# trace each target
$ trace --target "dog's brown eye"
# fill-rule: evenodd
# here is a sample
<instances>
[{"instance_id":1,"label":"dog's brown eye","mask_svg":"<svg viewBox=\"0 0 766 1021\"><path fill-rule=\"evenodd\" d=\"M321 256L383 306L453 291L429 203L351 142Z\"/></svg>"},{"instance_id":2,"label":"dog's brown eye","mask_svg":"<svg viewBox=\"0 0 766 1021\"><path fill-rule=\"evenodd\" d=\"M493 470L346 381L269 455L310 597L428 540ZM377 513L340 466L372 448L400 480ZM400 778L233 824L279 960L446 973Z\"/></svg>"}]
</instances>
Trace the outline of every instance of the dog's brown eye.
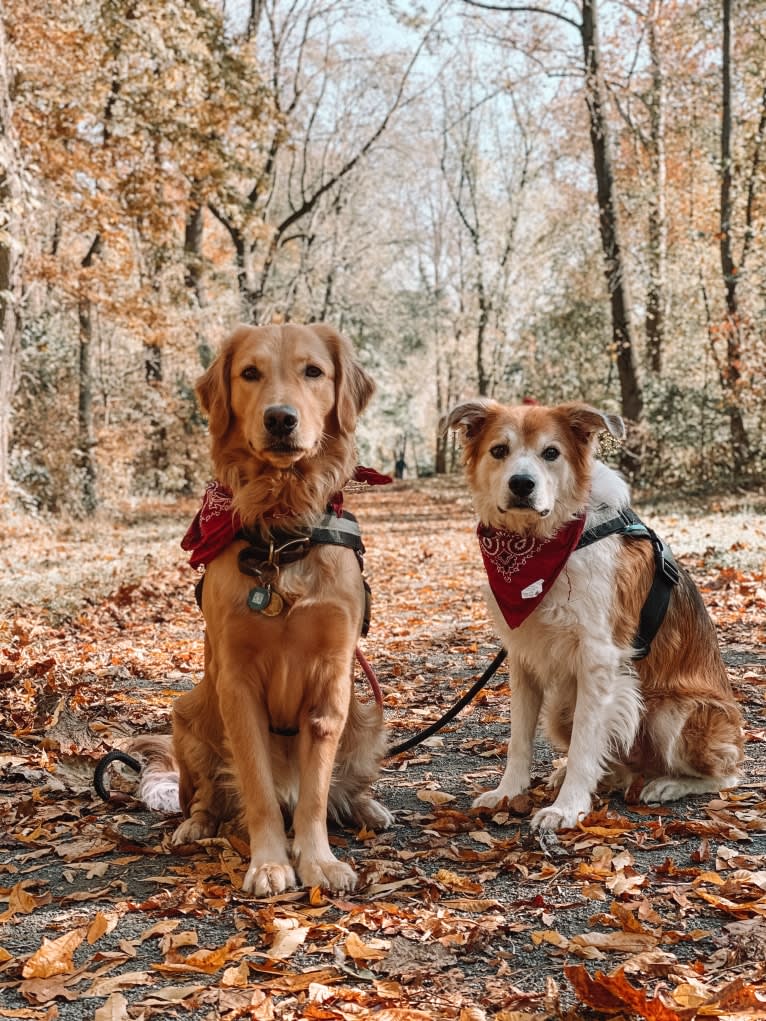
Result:
<instances>
[{"instance_id":1,"label":"dog's brown eye","mask_svg":"<svg viewBox=\"0 0 766 1021\"><path fill-rule=\"evenodd\" d=\"M547 461L551 462L556 460L560 456L560 452L556 447L550 446L543 450L542 454L542 458Z\"/></svg>"},{"instance_id":2,"label":"dog's brown eye","mask_svg":"<svg viewBox=\"0 0 766 1021\"><path fill-rule=\"evenodd\" d=\"M242 378L249 381L258 381L261 377L261 372L254 366L247 366L241 373Z\"/></svg>"},{"instance_id":3,"label":"dog's brown eye","mask_svg":"<svg viewBox=\"0 0 766 1021\"><path fill-rule=\"evenodd\" d=\"M507 444L498 444L490 448L490 453L493 458L500 460L504 459L509 454L509 448Z\"/></svg>"},{"instance_id":4,"label":"dog's brown eye","mask_svg":"<svg viewBox=\"0 0 766 1021\"><path fill-rule=\"evenodd\" d=\"M324 375L322 369L315 365L307 365L305 369L305 376L309 378L318 378Z\"/></svg>"}]
</instances>

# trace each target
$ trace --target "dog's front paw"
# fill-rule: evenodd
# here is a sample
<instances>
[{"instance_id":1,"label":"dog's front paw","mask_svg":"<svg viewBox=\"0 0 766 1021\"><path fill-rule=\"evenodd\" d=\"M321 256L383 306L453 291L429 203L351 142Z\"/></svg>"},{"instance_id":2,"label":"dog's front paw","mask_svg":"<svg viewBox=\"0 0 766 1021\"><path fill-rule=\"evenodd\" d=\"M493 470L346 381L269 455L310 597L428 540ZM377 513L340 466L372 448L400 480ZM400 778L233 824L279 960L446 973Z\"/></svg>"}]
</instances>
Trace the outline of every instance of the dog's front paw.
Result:
<instances>
[{"instance_id":1,"label":"dog's front paw","mask_svg":"<svg viewBox=\"0 0 766 1021\"><path fill-rule=\"evenodd\" d=\"M579 819L589 811L589 805L584 806L576 805L570 807L554 804L538 811L530 822L532 830L551 831L556 831L575 827Z\"/></svg>"},{"instance_id":2,"label":"dog's front paw","mask_svg":"<svg viewBox=\"0 0 766 1021\"><path fill-rule=\"evenodd\" d=\"M258 897L266 897L282 893L287 889L296 885L295 873L292 867L287 863L262 863L251 862L243 882L243 890Z\"/></svg>"},{"instance_id":3,"label":"dog's front paw","mask_svg":"<svg viewBox=\"0 0 766 1021\"><path fill-rule=\"evenodd\" d=\"M354 890L357 884L357 875L350 866L334 858L329 860L319 861L308 861L301 859L299 866L299 873L303 885L313 887L318 886L336 892L348 892Z\"/></svg>"},{"instance_id":4,"label":"dog's front paw","mask_svg":"<svg viewBox=\"0 0 766 1021\"><path fill-rule=\"evenodd\" d=\"M473 808L496 808L505 800L510 801L521 793L523 793L523 789L508 790L502 787L499 787L493 790L485 792L473 800L472 805Z\"/></svg>"},{"instance_id":5,"label":"dog's front paw","mask_svg":"<svg viewBox=\"0 0 766 1021\"><path fill-rule=\"evenodd\" d=\"M173 834L171 840L174 845L180 845L215 836L217 825L209 820L202 820L198 818L187 818L176 829Z\"/></svg>"}]
</instances>

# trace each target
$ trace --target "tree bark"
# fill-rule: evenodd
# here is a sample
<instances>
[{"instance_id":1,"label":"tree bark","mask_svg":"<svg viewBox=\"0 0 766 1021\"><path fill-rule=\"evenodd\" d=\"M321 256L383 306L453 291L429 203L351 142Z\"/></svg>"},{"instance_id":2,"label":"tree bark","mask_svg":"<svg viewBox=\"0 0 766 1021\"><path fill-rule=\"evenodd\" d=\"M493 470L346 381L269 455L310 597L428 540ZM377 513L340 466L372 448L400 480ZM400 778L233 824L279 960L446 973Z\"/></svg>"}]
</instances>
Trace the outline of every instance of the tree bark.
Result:
<instances>
[{"instance_id":1,"label":"tree bark","mask_svg":"<svg viewBox=\"0 0 766 1021\"><path fill-rule=\"evenodd\" d=\"M78 400L78 443L75 459L76 466L81 471L81 504L86 515L92 514L97 506L96 480L97 474L93 453L96 444L93 427L93 394L91 357L94 334L92 301L87 293L87 280L80 285L84 287L78 302L79 344ZM101 249L101 237L97 234L81 263L82 270L88 270Z\"/></svg>"},{"instance_id":2,"label":"tree bark","mask_svg":"<svg viewBox=\"0 0 766 1021\"><path fill-rule=\"evenodd\" d=\"M629 420L639 421L643 412L643 398L634 360L635 347L630 319L630 300L621 243L616 191L611 154L610 135L605 108L605 91L602 77L599 42L597 0L583 0L581 31L585 72L585 92L590 122L590 133L597 187L600 232L611 311L612 329L612 342L620 380L622 414Z\"/></svg>"},{"instance_id":3,"label":"tree bark","mask_svg":"<svg viewBox=\"0 0 766 1021\"><path fill-rule=\"evenodd\" d=\"M649 104L650 131L649 148L652 186L650 191L648 217L649 251L649 282L647 290L645 331L647 348L647 362L652 373L659 377L661 373L665 336L667 268L666 169L665 142L666 116L666 84L662 60L661 43L658 37L658 23L662 0L653 0L648 17L648 36L652 78L652 88Z\"/></svg>"},{"instance_id":4,"label":"tree bark","mask_svg":"<svg viewBox=\"0 0 766 1021\"><path fill-rule=\"evenodd\" d=\"M733 173L731 147L732 132L731 83L731 0L723 0L722 81L721 150L720 216L719 247L726 306L725 336L726 340L725 392L729 425L732 460L735 476L746 471L750 456L749 441L739 402L739 391L741 380L742 341L741 334L742 322L739 310L737 293L738 273L733 254L732 223L733 208L732 195L732 179Z\"/></svg>"},{"instance_id":5,"label":"tree bark","mask_svg":"<svg viewBox=\"0 0 766 1021\"><path fill-rule=\"evenodd\" d=\"M2 4L0 0L0 325L2 329L0 353L0 501L5 497L9 482L9 464L12 422L12 403L18 377L21 323L20 314L22 288L21 265L21 231L23 198L20 174L21 158L12 123L12 94Z\"/></svg>"}]
</instances>

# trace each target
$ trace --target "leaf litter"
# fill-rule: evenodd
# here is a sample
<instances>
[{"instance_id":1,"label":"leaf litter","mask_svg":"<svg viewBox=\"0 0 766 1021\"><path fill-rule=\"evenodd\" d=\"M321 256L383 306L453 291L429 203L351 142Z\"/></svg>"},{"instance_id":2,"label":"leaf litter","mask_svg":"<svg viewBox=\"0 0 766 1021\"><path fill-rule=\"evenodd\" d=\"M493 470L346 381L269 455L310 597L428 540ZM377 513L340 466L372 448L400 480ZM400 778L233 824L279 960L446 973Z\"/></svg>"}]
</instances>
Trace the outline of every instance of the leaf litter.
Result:
<instances>
[{"instance_id":1,"label":"leaf litter","mask_svg":"<svg viewBox=\"0 0 766 1021\"><path fill-rule=\"evenodd\" d=\"M742 507L642 510L670 541L697 581L714 620L748 724L746 777L736 790L657 808L601 798L577 829L541 838L529 832L529 818L550 796L551 751L541 742L530 792L491 812L469 804L502 771L508 720L508 681L501 675L442 733L387 764L376 790L398 817L386 833L332 831L336 853L353 860L361 879L357 893L341 898L319 889L292 891L264 902L241 893L248 848L239 833L176 848L169 841L174 819L145 812L135 799L133 775L112 769L113 802L106 806L92 793L92 770L100 755L138 733L167 730L172 699L202 678L202 622L193 597L194 572L185 567L177 544L193 506L127 511L106 529L49 523L57 556L47 569L31 526L9 528L0 555L10 563L26 563L19 586L0 582L0 686L2 690L0 888L0 1018L285 1018L498 1021L563 1017L766 1018L766 742L764 625L766 552L764 529L742 529ZM360 518L368 550L365 567L374 592L373 628L363 647L381 682L392 745L438 718L485 668L497 649L480 593L482 581L469 498L457 479L438 479L349 494L348 504Z\"/></svg>"}]
</instances>

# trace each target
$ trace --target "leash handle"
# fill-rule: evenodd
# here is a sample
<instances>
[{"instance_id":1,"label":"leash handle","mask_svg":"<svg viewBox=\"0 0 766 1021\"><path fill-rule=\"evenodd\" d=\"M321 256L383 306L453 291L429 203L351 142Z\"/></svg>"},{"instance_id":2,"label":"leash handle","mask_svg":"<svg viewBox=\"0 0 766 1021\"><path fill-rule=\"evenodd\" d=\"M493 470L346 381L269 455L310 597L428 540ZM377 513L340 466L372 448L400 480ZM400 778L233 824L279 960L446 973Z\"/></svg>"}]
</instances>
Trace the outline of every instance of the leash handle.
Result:
<instances>
[{"instance_id":1,"label":"leash handle","mask_svg":"<svg viewBox=\"0 0 766 1021\"><path fill-rule=\"evenodd\" d=\"M503 647L481 676L467 692L437 721L407 740L389 750L386 757L393 758L421 743L439 730L459 714L462 709L468 704L488 682L497 671L507 656L507 650Z\"/></svg>"},{"instance_id":2,"label":"leash handle","mask_svg":"<svg viewBox=\"0 0 766 1021\"><path fill-rule=\"evenodd\" d=\"M137 773L141 773L141 762L124 752L115 749L103 756L96 765L93 780L95 791L105 802L109 802L111 798L110 790L105 781L107 771L112 762L118 761L128 766Z\"/></svg>"}]
</instances>

